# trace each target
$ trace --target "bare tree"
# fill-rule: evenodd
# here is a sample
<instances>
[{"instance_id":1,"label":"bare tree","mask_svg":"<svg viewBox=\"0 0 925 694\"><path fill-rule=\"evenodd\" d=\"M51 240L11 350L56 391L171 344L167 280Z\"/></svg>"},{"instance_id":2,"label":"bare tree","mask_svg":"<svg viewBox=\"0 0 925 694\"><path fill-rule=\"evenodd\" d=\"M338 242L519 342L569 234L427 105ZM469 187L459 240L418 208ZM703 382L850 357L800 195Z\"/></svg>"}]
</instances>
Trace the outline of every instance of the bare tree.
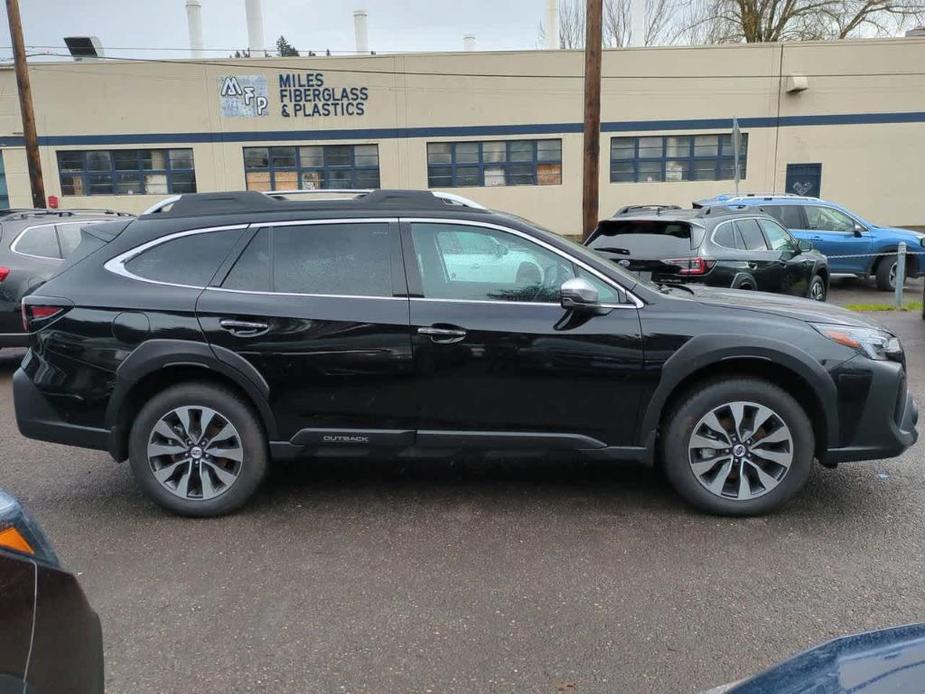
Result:
<instances>
[{"instance_id":1,"label":"bare tree","mask_svg":"<svg viewBox=\"0 0 925 694\"><path fill-rule=\"evenodd\" d=\"M675 43L674 13L680 4L692 0L646 0L646 34L643 41L643 45L655 45ZM631 0L603 0L603 46L608 47L624 47L630 45L631 33L631 24L630 20ZM560 48L567 49L583 48L585 33L585 0L560 0L559 9ZM546 36L541 22L539 29L539 46Z\"/></svg>"}]
</instances>

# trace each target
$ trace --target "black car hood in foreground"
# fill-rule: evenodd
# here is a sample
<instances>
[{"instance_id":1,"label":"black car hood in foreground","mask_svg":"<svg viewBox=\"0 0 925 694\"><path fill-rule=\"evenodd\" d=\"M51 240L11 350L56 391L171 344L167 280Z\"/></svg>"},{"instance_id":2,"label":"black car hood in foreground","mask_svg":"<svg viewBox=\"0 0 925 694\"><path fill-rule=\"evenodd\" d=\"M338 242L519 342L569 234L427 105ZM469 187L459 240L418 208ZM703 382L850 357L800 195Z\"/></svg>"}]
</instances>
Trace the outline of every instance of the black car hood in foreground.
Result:
<instances>
[{"instance_id":1,"label":"black car hood in foreground","mask_svg":"<svg viewBox=\"0 0 925 694\"><path fill-rule=\"evenodd\" d=\"M824 694L848 692L863 694L890 692L901 694L922 692L925 685L925 624L916 624L838 638L799 654L743 682L711 690L708 694L767 694Z\"/></svg>"},{"instance_id":2,"label":"black car hood in foreground","mask_svg":"<svg viewBox=\"0 0 925 694\"><path fill-rule=\"evenodd\" d=\"M802 298L772 293L714 288L693 284L683 285L694 293L691 298L703 304L735 307L780 315L809 322L845 325L850 326L884 328L869 319L856 313L834 305Z\"/></svg>"}]
</instances>

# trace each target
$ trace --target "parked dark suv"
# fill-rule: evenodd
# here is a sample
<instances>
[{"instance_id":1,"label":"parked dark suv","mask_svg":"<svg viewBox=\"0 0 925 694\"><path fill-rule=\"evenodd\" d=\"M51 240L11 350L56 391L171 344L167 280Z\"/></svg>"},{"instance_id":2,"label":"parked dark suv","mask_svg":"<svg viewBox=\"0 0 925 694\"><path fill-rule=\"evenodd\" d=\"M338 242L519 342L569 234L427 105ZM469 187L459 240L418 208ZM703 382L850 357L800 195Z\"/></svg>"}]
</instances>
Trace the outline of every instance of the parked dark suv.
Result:
<instances>
[{"instance_id":1,"label":"parked dark suv","mask_svg":"<svg viewBox=\"0 0 925 694\"><path fill-rule=\"evenodd\" d=\"M84 226L130 216L124 213L100 210L81 211L62 210L17 209L13 210L0 210L0 348L27 346L29 338L23 331L20 303L22 297L59 269L64 260L79 244L80 230Z\"/></svg>"},{"instance_id":2,"label":"parked dark suv","mask_svg":"<svg viewBox=\"0 0 925 694\"><path fill-rule=\"evenodd\" d=\"M27 437L108 450L116 460L129 459L139 485L154 501L180 514L207 516L231 511L253 496L272 458L354 454L388 450L399 456L462 449L557 451L615 461L658 461L679 494L701 509L724 514L752 515L775 508L804 486L815 458L825 465L898 455L916 440L917 408L907 390L903 353L896 337L856 314L815 302L770 294L646 283L587 249L517 218L440 193L380 190L345 200L284 201L256 193L183 195L163 210L85 238L67 267L24 301L25 318L33 331L31 349L13 378L17 422ZM517 261L514 272L477 273L484 251Z\"/></svg>"},{"instance_id":3,"label":"parked dark suv","mask_svg":"<svg viewBox=\"0 0 925 694\"><path fill-rule=\"evenodd\" d=\"M811 242L797 240L772 217L758 208L741 206L728 207L721 205L687 210L672 206L638 206L622 208L612 218L601 221L585 244L607 258L656 281L700 283L710 286L764 291L802 296L823 302L826 298L829 278L828 262L825 256L814 250Z\"/></svg>"}]
</instances>

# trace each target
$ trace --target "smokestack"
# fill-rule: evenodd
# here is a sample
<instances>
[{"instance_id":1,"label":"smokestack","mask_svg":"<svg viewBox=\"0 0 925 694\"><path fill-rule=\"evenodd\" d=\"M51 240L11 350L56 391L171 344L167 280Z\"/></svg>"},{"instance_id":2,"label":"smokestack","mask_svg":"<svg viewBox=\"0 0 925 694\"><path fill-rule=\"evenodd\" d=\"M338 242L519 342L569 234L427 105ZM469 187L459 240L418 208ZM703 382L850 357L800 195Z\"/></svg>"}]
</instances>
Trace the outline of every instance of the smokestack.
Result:
<instances>
[{"instance_id":1,"label":"smokestack","mask_svg":"<svg viewBox=\"0 0 925 694\"><path fill-rule=\"evenodd\" d=\"M558 0L547 0L546 7L545 36L545 45L546 49L553 50L559 49L559 29L558 6Z\"/></svg>"},{"instance_id":2,"label":"smokestack","mask_svg":"<svg viewBox=\"0 0 925 694\"><path fill-rule=\"evenodd\" d=\"M200 0L186 0L185 6L187 14L190 52L191 57L197 59L203 57L203 33L201 15L201 4Z\"/></svg>"},{"instance_id":3,"label":"smokestack","mask_svg":"<svg viewBox=\"0 0 925 694\"><path fill-rule=\"evenodd\" d=\"M357 54L369 54L367 26L367 11L360 9L353 12L355 29L355 42Z\"/></svg>"},{"instance_id":4,"label":"smokestack","mask_svg":"<svg viewBox=\"0 0 925 694\"><path fill-rule=\"evenodd\" d=\"M252 57L257 57L265 50L264 39L264 35L261 0L245 0L246 15L248 36L248 49Z\"/></svg>"},{"instance_id":5,"label":"smokestack","mask_svg":"<svg viewBox=\"0 0 925 694\"><path fill-rule=\"evenodd\" d=\"M645 45L646 20L646 0L630 0L630 36L629 47L641 47Z\"/></svg>"},{"instance_id":6,"label":"smokestack","mask_svg":"<svg viewBox=\"0 0 925 694\"><path fill-rule=\"evenodd\" d=\"M467 34L463 36L463 41L464 51L468 52L475 51L476 45L476 36L472 34Z\"/></svg>"}]
</instances>

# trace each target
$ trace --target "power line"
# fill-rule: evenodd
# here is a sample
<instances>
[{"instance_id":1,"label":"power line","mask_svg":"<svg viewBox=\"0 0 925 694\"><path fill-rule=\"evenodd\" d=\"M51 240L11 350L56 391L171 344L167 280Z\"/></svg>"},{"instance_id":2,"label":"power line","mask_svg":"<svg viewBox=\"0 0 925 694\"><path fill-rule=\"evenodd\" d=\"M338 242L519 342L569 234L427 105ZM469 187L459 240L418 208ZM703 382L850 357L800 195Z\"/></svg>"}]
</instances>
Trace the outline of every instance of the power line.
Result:
<instances>
[{"instance_id":1,"label":"power line","mask_svg":"<svg viewBox=\"0 0 925 694\"><path fill-rule=\"evenodd\" d=\"M253 62L242 63L227 61L155 58L123 58L108 56L99 56L93 60L155 64L200 66L204 65L225 68L233 67L277 71L284 70L296 72L315 70L330 73L395 75L402 76L542 79L584 79L584 75L580 74L492 73L392 70L355 68L334 68L326 66L313 65L261 64L252 59ZM779 79L779 74L662 74L658 75L646 74L622 74L620 75L603 75L603 79L636 79L651 80L700 79ZM904 72L827 73L803 73L806 77L837 78L923 76L925 71L908 71ZM70 54L49 52L42 54L53 57L72 58ZM34 68L41 69L38 63Z\"/></svg>"}]
</instances>

